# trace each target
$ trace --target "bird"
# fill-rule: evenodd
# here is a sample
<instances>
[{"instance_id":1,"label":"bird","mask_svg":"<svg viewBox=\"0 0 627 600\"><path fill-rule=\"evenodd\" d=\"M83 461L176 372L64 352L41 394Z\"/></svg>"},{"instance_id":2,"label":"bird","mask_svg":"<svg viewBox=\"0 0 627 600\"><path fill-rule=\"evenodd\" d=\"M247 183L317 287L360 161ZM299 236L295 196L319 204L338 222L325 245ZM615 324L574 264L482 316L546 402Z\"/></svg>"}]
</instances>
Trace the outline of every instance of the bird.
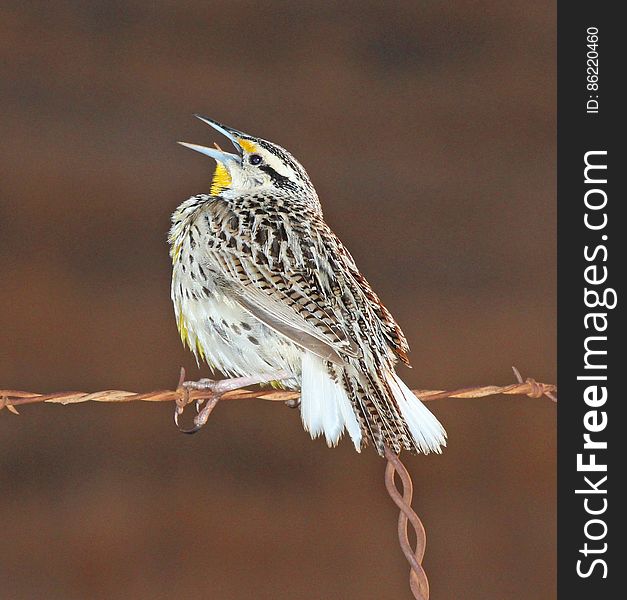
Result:
<instances>
[{"instance_id":1,"label":"bird","mask_svg":"<svg viewBox=\"0 0 627 600\"><path fill-rule=\"evenodd\" d=\"M321 203L306 170L291 153L277 144L242 132L201 115L194 115L222 135L233 145L235 152L183 142L178 143L215 160L216 165L209 191L186 199L174 212L168 238L172 268L171 296L180 337L199 360L227 378L216 381L207 378L183 383L184 388L210 390L218 398L224 391L253 384L268 384L285 389L300 391L300 413L303 425L313 439L323 435L329 447L335 446L346 431L358 453L371 442L379 455L384 456L387 448L398 454L403 450L418 453L441 452L448 437L442 425L406 385L395 371L398 362L409 366L409 345L403 332L356 265L352 256L324 220ZM196 417L194 432L207 421L209 403Z\"/></svg>"}]
</instances>

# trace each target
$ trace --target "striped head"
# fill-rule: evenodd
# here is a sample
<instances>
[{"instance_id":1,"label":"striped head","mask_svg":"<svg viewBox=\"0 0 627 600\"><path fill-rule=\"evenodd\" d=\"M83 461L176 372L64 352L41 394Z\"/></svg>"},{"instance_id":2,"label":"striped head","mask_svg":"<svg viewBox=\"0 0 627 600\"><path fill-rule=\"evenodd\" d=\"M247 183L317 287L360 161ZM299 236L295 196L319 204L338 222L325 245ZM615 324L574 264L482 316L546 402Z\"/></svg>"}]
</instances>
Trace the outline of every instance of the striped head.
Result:
<instances>
[{"instance_id":1,"label":"striped head","mask_svg":"<svg viewBox=\"0 0 627 600\"><path fill-rule=\"evenodd\" d=\"M243 195L260 194L273 196L292 195L303 199L310 198L315 204L319 205L317 196L312 184L304 168L288 151L276 144L244 133L202 116L194 115L228 138L235 148L236 153L225 152L218 146L212 148L184 142L178 142L184 146L215 159L217 163L210 194L233 198Z\"/></svg>"}]
</instances>

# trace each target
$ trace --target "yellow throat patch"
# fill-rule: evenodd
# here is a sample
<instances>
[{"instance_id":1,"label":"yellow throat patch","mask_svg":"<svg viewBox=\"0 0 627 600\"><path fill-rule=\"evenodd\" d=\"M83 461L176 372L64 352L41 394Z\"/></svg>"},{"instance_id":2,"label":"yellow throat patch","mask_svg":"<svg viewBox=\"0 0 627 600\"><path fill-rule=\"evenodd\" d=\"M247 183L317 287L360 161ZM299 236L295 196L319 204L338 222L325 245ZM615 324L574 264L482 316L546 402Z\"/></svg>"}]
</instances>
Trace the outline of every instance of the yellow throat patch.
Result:
<instances>
[{"instance_id":1,"label":"yellow throat patch","mask_svg":"<svg viewBox=\"0 0 627 600\"><path fill-rule=\"evenodd\" d=\"M227 170L223 164L217 161L216 169L214 173L210 191L211 195L218 195L224 190L230 187L232 180Z\"/></svg>"},{"instance_id":2,"label":"yellow throat patch","mask_svg":"<svg viewBox=\"0 0 627 600\"><path fill-rule=\"evenodd\" d=\"M224 165L218 161L217 164L216 169L214 173L211 185L210 192L213 195L217 195L224 190L229 188L232 183L232 179ZM242 148L248 153L255 153L257 150L257 145L253 142L242 138L238 138L237 141Z\"/></svg>"}]
</instances>

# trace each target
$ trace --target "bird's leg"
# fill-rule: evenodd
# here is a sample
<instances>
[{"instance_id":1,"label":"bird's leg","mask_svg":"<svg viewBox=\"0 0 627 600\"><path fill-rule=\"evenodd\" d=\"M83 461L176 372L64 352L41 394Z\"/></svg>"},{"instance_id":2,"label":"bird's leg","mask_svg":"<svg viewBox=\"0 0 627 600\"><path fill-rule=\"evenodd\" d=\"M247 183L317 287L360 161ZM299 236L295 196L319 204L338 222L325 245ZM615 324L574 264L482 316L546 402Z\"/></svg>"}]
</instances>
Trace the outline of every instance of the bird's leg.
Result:
<instances>
[{"instance_id":1,"label":"bird's leg","mask_svg":"<svg viewBox=\"0 0 627 600\"><path fill-rule=\"evenodd\" d=\"M272 373L219 380L204 378L197 381L184 381L184 371L182 370L179 388L183 390L183 400L176 403L174 419L176 424L180 431L190 434L197 432L201 427L205 425L213 409L224 394L230 391L253 385L267 383L271 381L287 379L294 376L286 371L277 371ZM179 417L183 412L185 407L189 402L189 393L192 390L211 392L211 396L206 402L205 406L200 411L200 407L204 400L197 401L196 405L198 414L194 418L194 426L190 429L183 429L179 424Z\"/></svg>"}]
</instances>

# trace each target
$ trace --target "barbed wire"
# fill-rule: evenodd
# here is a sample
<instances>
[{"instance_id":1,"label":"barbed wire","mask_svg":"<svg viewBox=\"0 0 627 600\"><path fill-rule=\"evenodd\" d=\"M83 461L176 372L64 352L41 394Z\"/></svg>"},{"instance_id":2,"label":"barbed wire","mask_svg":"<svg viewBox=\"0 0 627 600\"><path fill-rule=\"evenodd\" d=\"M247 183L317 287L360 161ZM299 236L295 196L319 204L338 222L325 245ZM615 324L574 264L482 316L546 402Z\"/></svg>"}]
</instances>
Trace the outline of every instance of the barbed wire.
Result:
<instances>
[{"instance_id":1,"label":"barbed wire","mask_svg":"<svg viewBox=\"0 0 627 600\"><path fill-rule=\"evenodd\" d=\"M0 390L0 411L4 408L17 415L17 406L38 403L56 403L64 405L91 401L96 402L131 402L135 401L158 402L183 402L188 403L200 400L210 400L213 396L212 391L196 390L185 390L179 385L176 390L159 390L143 393L119 390L107 390L95 392L69 391L45 394L18 390ZM503 394L508 395L523 395L534 398L546 397L556 402L557 387L552 384L540 383L529 377L524 382L517 369L513 368L518 382L505 386L497 386L493 385L463 388L451 391L437 390L413 390L414 394L424 402L449 398L471 399ZM220 400L257 399L293 404L300 396L299 392L280 390L254 390L244 388L223 393Z\"/></svg>"},{"instance_id":2,"label":"barbed wire","mask_svg":"<svg viewBox=\"0 0 627 600\"><path fill-rule=\"evenodd\" d=\"M399 509L398 528L399 544L410 566L410 590L416 600L429 600L429 586L428 579L422 564L426 546L426 532L420 518L412 508L413 484L409 473L397 454L386 446L385 455L387 462L385 473L385 483L388 493ZM218 401L211 391L184 388L185 371L182 367L177 390L160 390L144 393L116 390L107 390L95 392L61 392L46 394L16 390L0 390L0 411L4 408L15 414L19 414L16 407L29 404L44 403L74 404L91 401L98 402L131 402L135 401L158 402L175 402L178 415L188 403L208 401L208 414ZM523 395L533 398L546 397L557 403L557 387L552 384L540 383L531 378L523 379L518 370L512 366L517 382L503 387L493 385L463 388L451 391L437 390L412 390L424 402L449 398L471 399L499 395ZM229 391L220 396L218 400L259 399L285 403L292 408L298 405L299 392L242 388ZM409 524L414 531L416 540L414 549L410 542L408 532ZM403 490L397 488L395 478L398 474Z\"/></svg>"}]
</instances>

